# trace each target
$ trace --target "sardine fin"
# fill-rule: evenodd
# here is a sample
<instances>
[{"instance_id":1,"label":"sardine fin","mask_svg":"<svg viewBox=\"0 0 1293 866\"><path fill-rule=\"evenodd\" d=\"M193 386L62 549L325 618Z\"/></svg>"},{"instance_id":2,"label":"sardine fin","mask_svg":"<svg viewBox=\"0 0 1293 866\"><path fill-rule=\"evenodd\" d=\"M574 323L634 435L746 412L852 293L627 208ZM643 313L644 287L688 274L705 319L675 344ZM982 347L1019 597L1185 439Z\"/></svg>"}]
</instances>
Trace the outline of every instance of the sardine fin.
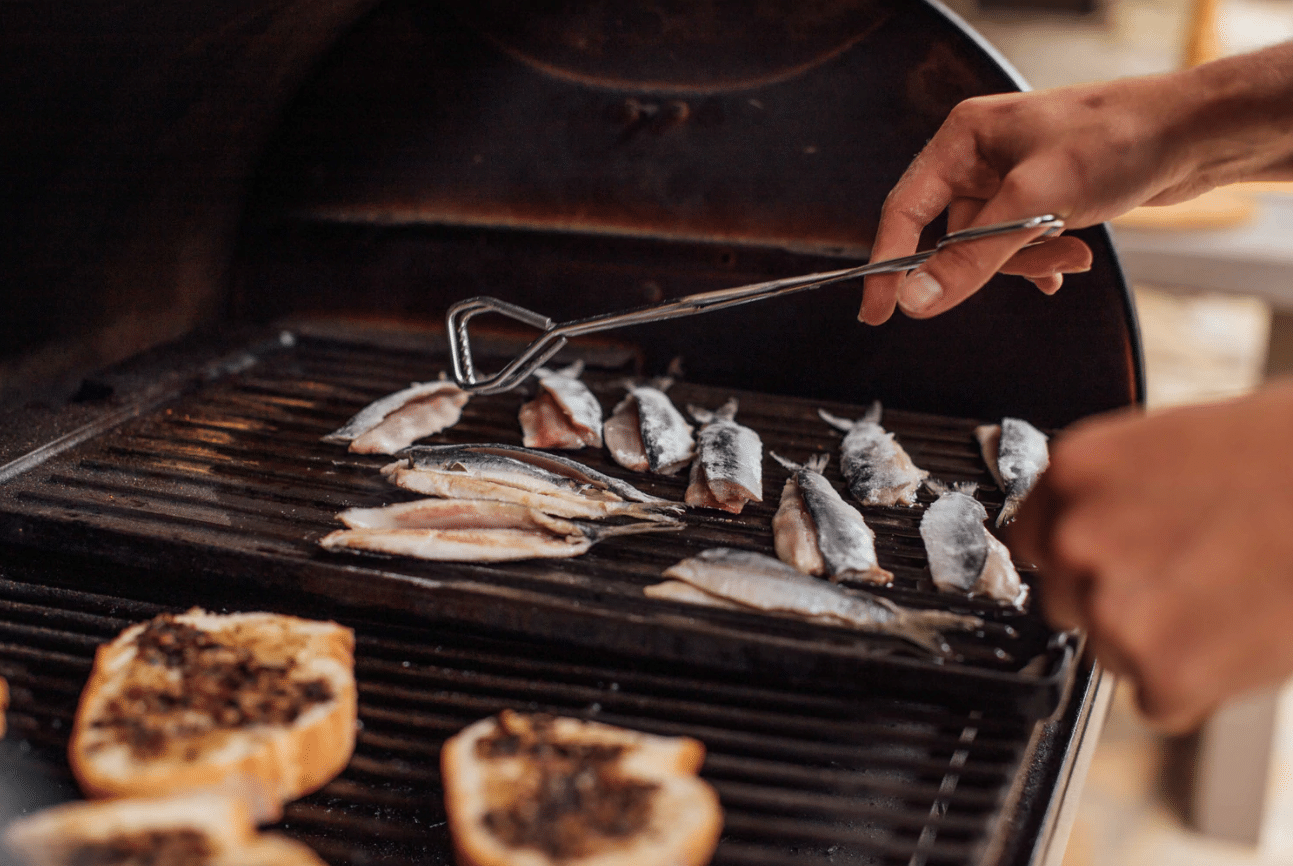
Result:
<instances>
[{"instance_id":1,"label":"sardine fin","mask_svg":"<svg viewBox=\"0 0 1293 866\"><path fill-rule=\"evenodd\" d=\"M782 457L774 452L769 451L769 455L781 466L792 473L804 468L801 465Z\"/></svg>"},{"instance_id":2,"label":"sardine fin","mask_svg":"<svg viewBox=\"0 0 1293 866\"><path fill-rule=\"evenodd\" d=\"M822 409L818 409L818 415L828 424L843 432L848 432L852 430L855 423L839 416L834 415Z\"/></svg>"},{"instance_id":3,"label":"sardine fin","mask_svg":"<svg viewBox=\"0 0 1293 866\"><path fill-rule=\"evenodd\" d=\"M866 412L860 420L866 422L879 424L883 413L882 403L878 400L874 400Z\"/></svg>"}]
</instances>

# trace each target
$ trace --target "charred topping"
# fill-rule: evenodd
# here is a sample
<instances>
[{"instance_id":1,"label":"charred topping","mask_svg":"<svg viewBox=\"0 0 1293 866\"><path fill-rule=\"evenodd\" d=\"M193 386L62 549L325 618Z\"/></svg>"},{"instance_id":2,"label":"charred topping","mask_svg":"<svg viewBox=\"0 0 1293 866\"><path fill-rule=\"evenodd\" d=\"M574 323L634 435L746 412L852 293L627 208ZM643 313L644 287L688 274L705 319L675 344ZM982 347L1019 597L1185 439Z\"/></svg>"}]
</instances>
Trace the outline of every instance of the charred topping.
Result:
<instances>
[{"instance_id":1,"label":"charred topping","mask_svg":"<svg viewBox=\"0 0 1293 866\"><path fill-rule=\"evenodd\" d=\"M218 729L232 729L254 724L291 725L308 707L333 699L332 688L325 679L293 680L295 662L289 658L282 666L259 663L247 648L222 643L213 635L179 622L171 615L162 615L149 622L136 639L137 660L145 665L166 669L169 675L131 684L107 704L104 717L94 723L95 727L112 729L137 757L156 757L171 743ZM190 748L184 756L194 759L197 753Z\"/></svg>"},{"instance_id":2,"label":"charred topping","mask_svg":"<svg viewBox=\"0 0 1293 866\"><path fill-rule=\"evenodd\" d=\"M486 760L507 757L525 757L533 771L514 790L514 798L503 807L490 810L481 818L485 828L508 846L536 848L556 860L588 856L613 841L630 837L648 826L656 784L625 778L618 771L618 761L626 749L620 744L566 742L556 738L551 717L539 715L525 719L507 711L499 716L495 733L476 741L476 756Z\"/></svg>"},{"instance_id":3,"label":"charred topping","mask_svg":"<svg viewBox=\"0 0 1293 866\"><path fill-rule=\"evenodd\" d=\"M168 831L151 831L119 836L106 841L86 844L72 852L66 862L67 866L204 866L213 853L204 835L192 830L172 830Z\"/></svg>"}]
</instances>

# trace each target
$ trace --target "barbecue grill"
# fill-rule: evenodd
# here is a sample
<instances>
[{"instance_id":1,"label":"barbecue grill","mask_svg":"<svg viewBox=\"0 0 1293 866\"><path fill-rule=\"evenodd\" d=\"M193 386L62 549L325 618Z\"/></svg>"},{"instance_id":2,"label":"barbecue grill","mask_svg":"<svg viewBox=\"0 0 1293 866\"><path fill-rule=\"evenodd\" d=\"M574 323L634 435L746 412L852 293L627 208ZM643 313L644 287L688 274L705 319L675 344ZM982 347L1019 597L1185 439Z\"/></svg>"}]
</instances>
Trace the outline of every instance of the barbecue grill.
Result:
<instances>
[{"instance_id":1,"label":"barbecue grill","mask_svg":"<svg viewBox=\"0 0 1293 866\"><path fill-rule=\"evenodd\" d=\"M1052 634L1036 616L934 592L916 529L919 510L869 509L895 602L981 614L981 632L949 635L953 656L936 660L892 638L648 599L640 593L671 562L718 543L763 551L784 474L767 464L764 503L735 516L695 511L681 534L609 540L578 560L483 567L325 553L315 545L341 508L406 498L379 480L380 459L351 455L317 440L370 400L448 368L442 316L453 300L486 293L567 320L718 288L865 262L882 197L956 101L1021 86L999 59L943 9L922 3L698 3L675 8L592 0L568 4L276 3L241 0L162 20L163 3L119 3L106 19L7 21L0 40L50 95L79 93L86 101L34 100L3 114L40 130L16 149L6 281L17 287L0 373L0 672L12 685L11 736L0 745L29 807L75 796L61 752L94 647L134 620L195 605L330 617L356 628L361 723L357 755L340 779L289 808L283 825L334 863L450 863L438 779L438 744L470 721L507 707L558 712L703 740L727 821L715 863L1041 863L1058 858L1110 684L1081 658L1079 637ZM1084 229L1095 265L1051 299L1007 276L936 321L856 325L859 287L851 284L571 344L557 360L581 358L602 405L614 405L625 376L658 374L682 358L674 401L714 407L734 394L767 448L796 461L839 444L815 410L858 416L873 398L917 463L945 481L977 481L990 511L1002 501L976 452L972 426L1010 413L1050 428L1142 399L1141 368L1133 312L1106 232ZM442 441L515 441L520 391L475 398ZM482 367L501 364L535 335L500 327L472 340ZM648 492L680 500L682 480L632 478ZM600 455L578 455L596 468L624 475ZM75 41L85 63L59 60Z\"/></svg>"}]
</instances>

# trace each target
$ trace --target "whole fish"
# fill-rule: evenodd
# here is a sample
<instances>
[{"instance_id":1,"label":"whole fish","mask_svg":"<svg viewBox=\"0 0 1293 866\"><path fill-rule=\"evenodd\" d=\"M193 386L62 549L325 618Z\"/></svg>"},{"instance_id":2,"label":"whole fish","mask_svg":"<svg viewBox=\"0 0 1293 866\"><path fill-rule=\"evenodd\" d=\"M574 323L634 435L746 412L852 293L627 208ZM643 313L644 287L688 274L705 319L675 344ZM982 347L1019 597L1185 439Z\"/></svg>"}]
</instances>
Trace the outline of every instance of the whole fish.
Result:
<instances>
[{"instance_id":1,"label":"whole fish","mask_svg":"<svg viewBox=\"0 0 1293 866\"><path fill-rule=\"evenodd\" d=\"M498 501L430 498L379 507L346 509L336 517L350 529L388 530L401 529L542 529L559 534L573 534L579 531L578 525L522 505Z\"/></svg>"},{"instance_id":2,"label":"whole fish","mask_svg":"<svg viewBox=\"0 0 1293 866\"><path fill-rule=\"evenodd\" d=\"M829 424L846 433L841 446L841 470L853 496L865 505L914 505L917 493L928 472L915 466L908 454L880 424L882 406L877 400L862 418L855 422L819 410L818 414Z\"/></svg>"},{"instance_id":3,"label":"whole fish","mask_svg":"<svg viewBox=\"0 0 1293 866\"><path fill-rule=\"evenodd\" d=\"M1012 562L1008 549L983 526L988 516L985 507L972 496L977 486L971 483L948 488L932 482L929 487L940 496L926 511L922 518L919 529L926 551L932 577L939 590L989 597L1022 608L1028 597L1028 587L1021 580Z\"/></svg>"},{"instance_id":4,"label":"whole fish","mask_svg":"<svg viewBox=\"0 0 1293 866\"><path fill-rule=\"evenodd\" d=\"M542 511L547 514L568 518L583 518L596 520L614 516L624 516L647 520L667 522L671 519L663 514L670 507L651 503L627 502L601 492L596 496L586 496L583 491L554 489L540 481L528 487L499 482L458 469L414 468L407 459L383 466L382 474L393 484L416 493L450 499L474 499L513 503Z\"/></svg>"},{"instance_id":5,"label":"whole fish","mask_svg":"<svg viewBox=\"0 0 1293 866\"><path fill-rule=\"evenodd\" d=\"M901 607L885 599L809 577L776 559L757 553L726 548L712 548L665 569L663 576L687 583L711 596L763 612L787 614L820 622L894 635L939 655L948 655L951 651L939 631L947 628L978 629L984 622L977 617L938 611L917 610Z\"/></svg>"},{"instance_id":6,"label":"whole fish","mask_svg":"<svg viewBox=\"0 0 1293 866\"><path fill-rule=\"evenodd\" d=\"M676 529L680 526L652 522L613 526L554 521L546 527L512 528L471 528L449 529L429 528L357 529L338 530L321 539L320 544L327 550L356 550L414 557L427 560L457 562L496 562L543 558L567 558L584 554L594 544L611 537Z\"/></svg>"},{"instance_id":7,"label":"whole fish","mask_svg":"<svg viewBox=\"0 0 1293 866\"><path fill-rule=\"evenodd\" d=\"M628 394L617 406L603 427L604 441L613 459L620 465L634 471L670 475L676 474L692 460L695 446L692 427L663 392L673 383L670 379L656 380L654 386L628 384Z\"/></svg>"},{"instance_id":8,"label":"whole fish","mask_svg":"<svg viewBox=\"0 0 1293 866\"><path fill-rule=\"evenodd\" d=\"M539 389L535 398L522 406L519 412L524 446L532 448L578 449L591 446L599 448L603 445L602 434L603 415L601 405L580 378L584 365L582 361L577 362L558 372L541 367L536 373Z\"/></svg>"},{"instance_id":9,"label":"whole fish","mask_svg":"<svg viewBox=\"0 0 1293 866\"><path fill-rule=\"evenodd\" d=\"M733 421L739 405L734 397L713 413L692 405L687 408L694 419L703 425L696 437L697 453L692 465L685 501L687 505L720 509L739 514L747 501L762 502L762 442L755 431Z\"/></svg>"},{"instance_id":10,"label":"whole fish","mask_svg":"<svg viewBox=\"0 0 1293 866\"><path fill-rule=\"evenodd\" d=\"M998 527L1013 521L1019 507L1049 463L1047 436L1024 420L1006 417L999 425L985 425L977 427L975 431L987 467L1005 495L1005 501L996 521Z\"/></svg>"},{"instance_id":11,"label":"whole fish","mask_svg":"<svg viewBox=\"0 0 1293 866\"><path fill-rule=\"evenodd\" d=\"M890 585L894 575L879 566L875 548L875 535L856 508L846 503L822 473L829 457L824 454L811 457L803 466L784 459L774 453L772 458L793 473L785 482L779 507L772 521L775 549L780 560L804 573L817 576L828 574L833 581L848 577L879 585Z\"/></svg>"},{"instance_id":12,"label":"whole fish","mask_svg":"<svg viewBox=\"0 0 1293 866\"><path fill-rule=\"evenodd\" d=\"M470 396L451 382L442 380L428 383L416 383L405 389L382 398L368 405L337 430L323 437L321 441L337 444L348 444L348 450L357 453L394 454L418 439L440 432L454 425L461 418L461 411Z\"/></svg>"},{"instance_id":13,"label":"whole fish","mask_svg":"<svg viewBox=\"0 0 1293 866\"><path fill-rule=\"evenodd\" d=\"M404 450L399 456L408 458L415 468L455 469L509 483L528 487L537 482L545 482L563 489L580 491L583 495L593 498L619 499L658 505L681 510L677 503L647 494L626 482L595 470L584 464L563 456L522 447L496 443L473 443L467 444L432 446L417 446Z\"/></svg>"}]
</instances>

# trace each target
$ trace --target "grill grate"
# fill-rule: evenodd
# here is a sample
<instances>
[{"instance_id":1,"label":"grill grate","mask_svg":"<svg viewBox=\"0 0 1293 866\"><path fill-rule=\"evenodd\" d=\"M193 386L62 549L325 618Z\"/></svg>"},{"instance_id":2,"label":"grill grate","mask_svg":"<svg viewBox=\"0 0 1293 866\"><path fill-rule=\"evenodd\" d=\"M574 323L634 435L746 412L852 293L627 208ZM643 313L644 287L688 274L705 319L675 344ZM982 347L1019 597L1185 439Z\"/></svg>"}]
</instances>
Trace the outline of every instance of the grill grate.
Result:
<instances>
[{"instance_id":1,"label":"grill grate","mask_svg":"<svg viewBox=\"0 0 1293 866\"><path fill-rule=\"evenodd\" d=\"M473 720L506 708L573 715L663 734L685 734L705 741L709 753L702 774L718 789L727 822L715 864L943 864L976 862L994 834L1009 823L1007 794L1036 727L1017 718L876 697L848 696L684 668L659 666L612 656L594 659L568 646L490 636L469 629L429 628L342 616L357 632L356 672L360 682L360 732L355 756L344 774L321 791L289 806L280 828L308 843L330 862L354 864L451 863L442 805L437 753L443 740ZM131 622L174 607L145 601L36 585L17 568L0 570L0 672L13 688L9 738L0 747L0 760L13 759L18 780L41 769L53 790L33 793L33 802L74 797L61 754L95 647Z\"/></svg>"},{"instance_id":2,"label":"grill grate","mask_svg":"<svg viewBox=\"0 0 1293 866\"><path fill-rule=\"evenodd\" d=\"M983 632L947 635L959 658L939 665L896 639L747 613L706 609L649 599L641 593L670 563L718 544L772 553L769 525L786 473L766 457L764 501L738 516L690 510L685 532L608 540L578 559L488 565L452 565L324 552L315 541L336 526L335 511L414 497L390 487L376 472L389 458L350 454L318 440L371 400L443 370L443 356L415 349L303 336L239 373L231 374L53 457L0 488L0 537L11 543L151 566L157 573L193 573L244 582L254 589L303 589L343 601L403 610L655 657L700 658L728 669L774 671L792 678L845 683L872 690L1004 704L1023 716L1042 717L1056 709L1071 671L1072 649L1057 646L1039 618L986 602L939 595L928 577L915 508L866 508L882 565L895 573L895 587L879 592L910 607L949 606L987 619ZM944 481L976 480L991 512L1001 499L977 452L972 421L894 411L884 418L918 463ZM767 450L795 460L838 448L840 437L816 416L817 402L740 392L740 420L760 432ZM473 398L459 424L436 440L520 442L516 414L524 393ZM682 382L670 391L678 405L718 406L734 392ZM620 398L622 370L589 372L585 379L608 409ZM650 493L681 501L686 475L678 478L629 478ZM594 467L622 477L628 475L600 454L577 455ZM830 402L825 409L856 418L864 408ZM842 487L836 465L826 475Z\"/></svg>"}]
</instances>

